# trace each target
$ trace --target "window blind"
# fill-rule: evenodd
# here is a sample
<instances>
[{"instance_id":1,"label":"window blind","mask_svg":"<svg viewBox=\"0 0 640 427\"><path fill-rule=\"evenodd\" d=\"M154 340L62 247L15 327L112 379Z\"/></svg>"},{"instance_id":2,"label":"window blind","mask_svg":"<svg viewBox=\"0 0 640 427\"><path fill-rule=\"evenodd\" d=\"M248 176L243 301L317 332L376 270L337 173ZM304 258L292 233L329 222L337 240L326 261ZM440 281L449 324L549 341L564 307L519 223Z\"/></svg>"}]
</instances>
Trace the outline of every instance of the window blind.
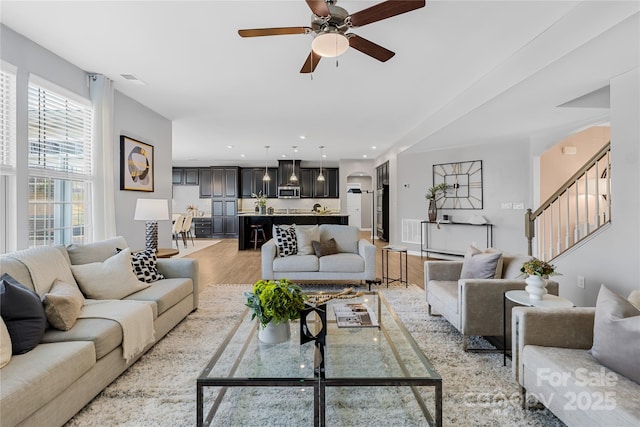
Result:
<instances>
[{"instance_id":1,"label":"window blind","mask_svg":"<svg viewBox=\"0 0 640 427\"><path fill-rule=\"evenodd\" d=\"M16 74L4 70L0 70L0 163L3 173L11 173L15 168L16 127Z\"/></svg>"},{"instance_id":2,"label":"window blind","mask_svg":"<svg viewBox=\"0 0 640 427\"><path fill-rule=\"evenodd\" d=\"M92 111L91 107L71 99L30 81L28 92L29 161L30 175L38 175L62 178L82 178L86 179L91 177L91 155Z\"/></svg>"}]
</instances>

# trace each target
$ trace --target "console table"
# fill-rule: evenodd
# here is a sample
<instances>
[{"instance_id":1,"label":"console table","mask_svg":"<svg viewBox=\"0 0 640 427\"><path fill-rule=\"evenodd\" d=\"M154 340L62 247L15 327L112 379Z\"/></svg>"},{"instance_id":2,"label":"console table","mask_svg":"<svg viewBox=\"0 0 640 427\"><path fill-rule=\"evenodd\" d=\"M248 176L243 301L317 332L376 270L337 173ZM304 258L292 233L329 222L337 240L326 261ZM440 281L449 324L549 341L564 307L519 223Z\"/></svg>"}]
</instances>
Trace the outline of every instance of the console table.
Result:
<instances>
[{"instance_id":1,"label":"console table","mask_svg":"<svg viewBox=\"0 0 640 427\"><path fill-rule=\"evenodd\" d=\"M464 257L466 250L460 251L446 249L430 248L429 230L430 226L442 227L459 226L484 227L486 231L486 247L488 248L493 246L493 224L486 223L484 224L474 224L463 222L434 222L425 220L421 222L420 232L421 234L420 239L421 259L425 253L427 256L431 253Z\"/></svg>"}]
</instances>

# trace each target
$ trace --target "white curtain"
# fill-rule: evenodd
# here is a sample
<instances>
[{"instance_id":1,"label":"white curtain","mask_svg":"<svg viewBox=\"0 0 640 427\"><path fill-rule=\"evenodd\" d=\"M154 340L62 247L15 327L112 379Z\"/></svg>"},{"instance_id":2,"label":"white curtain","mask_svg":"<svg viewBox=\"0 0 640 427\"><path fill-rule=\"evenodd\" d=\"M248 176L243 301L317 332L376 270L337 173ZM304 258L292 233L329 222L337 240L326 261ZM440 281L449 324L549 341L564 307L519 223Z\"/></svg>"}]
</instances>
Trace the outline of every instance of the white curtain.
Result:
<instances>
[{"instance_id":1,"label":"white curtain","mask_svg":"<svg viewBox=\"0 0 640 427\"><path fill-rule=\"evenodd\" d=\"M116 236L114 158L114 135L113 130L114 86L113 81L102 75L90 75L90 95L93 107L94 115L93 148L93 163L94 183L92 193L92 218L93 242Z\"/></svg>"}]
</instances>

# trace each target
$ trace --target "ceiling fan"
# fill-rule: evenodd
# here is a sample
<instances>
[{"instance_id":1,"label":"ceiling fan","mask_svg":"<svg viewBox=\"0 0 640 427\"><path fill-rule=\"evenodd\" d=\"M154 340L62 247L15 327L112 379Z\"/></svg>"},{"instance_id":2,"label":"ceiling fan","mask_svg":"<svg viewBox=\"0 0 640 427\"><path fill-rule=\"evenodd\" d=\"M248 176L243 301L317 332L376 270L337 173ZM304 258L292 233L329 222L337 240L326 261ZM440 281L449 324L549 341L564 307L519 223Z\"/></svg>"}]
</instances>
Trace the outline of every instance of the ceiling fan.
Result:
<instances>
[{"instance_id":1,"label":"ceiling fan","mask_svg":"<svg viewBox=\"0 0 640 427\"><path fill-rule=\"evenodd\" d=\"M351 47L384 63L393 57L395 53L355 34L346 32L351 28L358 27L385 19L421 8L425 6L425 0L388 0L350 15L346 10L336 5L337 0L305 0L313 13L310 27L287 27L238 30L240 37L253 37L279 35L304 34L314 34L312 49L299 73L312 73L322 57L336 57L342 54Z\"/></svg>"}]
</instances>

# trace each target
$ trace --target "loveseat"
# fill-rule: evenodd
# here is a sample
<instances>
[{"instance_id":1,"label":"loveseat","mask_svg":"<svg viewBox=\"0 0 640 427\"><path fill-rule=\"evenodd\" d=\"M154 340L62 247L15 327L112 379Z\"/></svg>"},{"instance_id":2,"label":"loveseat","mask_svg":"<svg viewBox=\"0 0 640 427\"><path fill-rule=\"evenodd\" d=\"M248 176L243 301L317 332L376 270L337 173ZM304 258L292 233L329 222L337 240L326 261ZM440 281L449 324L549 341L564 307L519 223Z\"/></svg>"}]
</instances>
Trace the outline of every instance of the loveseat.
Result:
<instances>
[{"instance_id":1,"label":"loveseat","mask_svg":"<svg viewBox=\"0 0 640 427\"><path fill-rule=\"evenodd\" d=\"M514 307L512 316L513 376L521 387L523 408L535 408L540 404L545 406L570 427L640 426L640 326L640 311L627 306L624 310L601 311L601 320L596 322L598 307L546 308ZM622 300L609 291L601 289L596 306L602 301L601 295L606 294L610 302L614 299ZM616 329L623 332L623 336L617 336ZM609 325L602 327L602 323Z\"/></svg>"},{"instance_id":2,"label":"loveseat","mask_svg":"<svg viewBox=\"0 0 640 427\"><path fill-rule=\"evenodd\" d=\"M489 249L483 252L471 247L462 261L424 261L424 278L425 292L429 316L434 311L446 318L463 336L463 351L474 350L468 347L468 336L502 336L504 332L503 324L503 297L505 292L512 290L524 290L526 286L524 278L518 278L523 263L531 259L529 256L505 253L495 249ZM492 278L461 278L465 264L469 266L473 259L476 266L485 258L493 262L491 266L492 273L487 275L480 272L475 277L483 276ZM551 294L558 295L558 283L550 279L547 283L547 291ZM472 268L471 273L464 276L474 276ZM505 316L508 320L509 313Z\"/></svg>"},{"instance_id":3,"label":"loveseat","mask_svg":"<svg viewBox=\"0 0 640 427\"><path fill-rule=\"evenodd\" d=\"M3 427L22 426L54 426L64 424L198 306L198 265L195 259L159 259L155 262L156 272L165 277L151 283L139 280L141 271L133 269L131 253L124 238L117 237L92 244L34 248L3 255L0 259L0 271L2 275L3 299L10 299L11 292L23 295L29 294L41 298L47 308L44 335L34 348L22 354L12 354L0 371L0 423ZM105 284L113 278L132 273L136 291L120 299L84 299L78 319L71 319L70 328L58 325L60 319L50 315L55 293L61 282L85 293L105 292L107 297L123 283L121 279L103 289L95 277L88 279L92 274L99 274ZM14 340L14 335L7 343L7 328L15 324L8 318L9 312L3 301L2 322L3 334L2 347L4 360L6 346ZM115 266L113 273L105 274L107 265ZM129 270L125 269L122 259L128 264ZM49 321L63 329L55 329ZM46 283L54 277L53 285ZM82 275L82 280L73 281Z\"/></svg>"},{"instance_id":4,"label":"loveseat","mask_svg":"<svg viewBox=\"0 0 640 427\"><path fill-rule=\"evenodd\" d=\"M274 226L273 238L266 242L261 248L262 278L266 280L285 278L292 280L341 280L374 281L376 277L376 250L374 245L366 239L360 239L358 227L345 225L327 224L308 226Z\"/></svg>"}]
</instances>

